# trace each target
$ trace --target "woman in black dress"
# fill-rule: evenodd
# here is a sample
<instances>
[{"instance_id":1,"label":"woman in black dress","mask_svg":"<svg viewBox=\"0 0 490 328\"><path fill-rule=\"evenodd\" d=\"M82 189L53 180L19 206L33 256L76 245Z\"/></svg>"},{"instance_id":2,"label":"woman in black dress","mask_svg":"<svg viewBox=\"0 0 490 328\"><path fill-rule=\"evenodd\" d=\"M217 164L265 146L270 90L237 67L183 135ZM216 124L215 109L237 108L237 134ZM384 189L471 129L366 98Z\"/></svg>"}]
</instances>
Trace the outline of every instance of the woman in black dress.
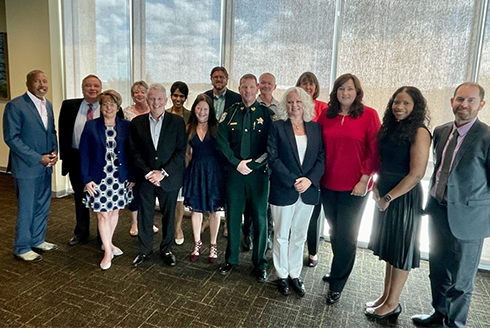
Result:
<instances>
[{"instance_id":1,"label":"woman in black dress","mask_svg":"<svg viewBox=\"0 0 490 328\"><path fill-rule=\"evenodd\" d=\"M194 238L194 247L190 257L190 261L196 261L199 257L202 245L201 234L202 217L204 212L209 212L210 241L208 263L215 263L217 259L217 238L220 220L216 212L224 209L224 189L221 165L219 161L219 154L217 148L217 141L218 123L211 98L204 94L199 94L193 104L187 126L188 140L186 159L187 167L185 173L183 190L184 200L184 205L189 207L192 212L191 220Z\"/></svg>"},{"instance_id":2,"label":"woman in black dress","mask_svg":"<svg viewBox=\"0 0 490 328\"><path fill-rule=\"evenodd\" d=\"M383 294L375 301L366 303L367 308L365 313L368 317L378 319L398 316L402 310L398 300L410 270L419 266L420 261L419 242L419 230L422 211L422 193L420 181L424 176L428 161L431 142L431 135L427 128L428 120L428 112L425 99L417 87L405 86L398 89L391 98L384 115L382 126L378 134L379 148L381 164L374 190L374 195L378 208L375 212L369 247L381 259L386 262L385 284Z\"/></svg>"}]
</instances>

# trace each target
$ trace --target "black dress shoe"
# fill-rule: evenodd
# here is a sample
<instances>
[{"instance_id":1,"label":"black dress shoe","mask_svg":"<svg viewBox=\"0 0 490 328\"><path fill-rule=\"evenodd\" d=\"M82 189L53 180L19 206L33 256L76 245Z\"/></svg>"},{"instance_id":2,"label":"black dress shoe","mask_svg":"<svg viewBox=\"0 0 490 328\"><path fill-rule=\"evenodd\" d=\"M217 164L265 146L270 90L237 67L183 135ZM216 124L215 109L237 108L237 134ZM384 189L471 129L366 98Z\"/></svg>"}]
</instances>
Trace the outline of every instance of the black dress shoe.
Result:
<instances>
[{"instance_id":1,"label":"black dress shoe","mask_svg":"<svg viewBox=\"0 0 490 328\"><path fill-rule=\"evenodd\" d=\"M133 261L133 266L136 267L140 266L140 265L146 261L149 257L148 255L140 254L138 254Z\"/></svg>"},{"instance_id":2,"label":"black dress shoe","mask_svg":"<svg viewBox=\"0 0 490 328\"><path fill-rule=\"evenodd\" d=\"M287 279L279 279L277 283L277 287L279 292L283 295L286 296L290 295L290 292L289 283Z\"/></svg>"},{"instance_id":3,"label":"black dress shoe","mask_svg":"<svg viewBox=\"0 0 490 328\"><path fill-rule=\"evenodd\" d=\"M327 294L326 301L327 304L330 305L337 303L340 300L341 294L342 293L338 291L336 292L329 290Z\"/></svg>"},{"instance_id":4,"label":"black dress shoe","mask_svg":"<svg viewBox=\"0 0 490 328\"><path fill-rule=\"evenodd\" d=\"M86 244L88 241L88 237L84 237L76 235L73 237L72 237L68 243L69 246L73 246L81 244Z\"/></svg>"},{"instance_id":5,"label":"black dress shoe","mask_svg":"<svg viewBox=\"0 0 490 328\"><path fill-rule=\"evenodd\" d=\"M401 305L399 303L398 306L392 311L388 313L383 315L379 315L375 313L375 308L367 308L365 311L365 315L369 318L374 320L375 319L381 320L384 319L394 319L398 317L402 311Z\"/></svg>"},{"instance_id":6,"label":"black dress shoe","mask_svg":"<svg viewBox=\"0 0 490 328\"><path fill-rule=\"evenodd\" d=\"M328 273L326 274L322 277L322 280L325 282L330 282L331 276L331 275L332 274Z\"/></svg>"},{"instance_id":7,"label":"black dress shoe","mask_svg":"<svg viewBox=\"0 0 490 328\"><path fill-rule=\"evenodd\" d=\"M235 265L231 264L227 262L224 262L219 268L219 273L224 276L225 276L229 275L232 270L233 269Z\"/></svg>"},{"instance_id":8,"label":"black dress shoe","mask_svg":"<svg viewBox=\"0 0 490 328\"><path fill-rule=\"evenodd\" d=\"M306 290L302 281L298 278L293 278L295 279L291 279L291 284L293 289L297 294L300 297L304 297L306 293Z\"/></svg>"},{"instance_id":9,"label":"black dress shoe","mask_svg":"<svg viewBox=\"0 0 490 328\"><path fill-rule=\"evenodd\" d=\"M256 281L260 283L263 283L267 281L267 274L266 270L257 269L256 272Z\"/></svg>"},{"instance_id":10,"label":"black dress shoe","mask_svg":"<svg viewBox=\"0 0 490 328\"><path fill-rule=\"evenodd\" d=\"M253 245L251 236L249 235L245 236L244 237L241 245L242 247L242 251L244 252L248 252L253 249Z\"/></svg>"},{"instance_id":11,"label":"black dress shoe","mask_svg":"<svg viewBox=\"0 0 490 328\"><path fill-rule=\"evenodd\" d=\"M176 259L173 253L169 251L170 252L163 253L162 257L165 264L169 266L175 266L176 264Z\"/></svg>"},{"instance_id":12,"label":"black dress shoe","mask_svg":"<svg viewBox=\"0 0 490 328\"><path fill-rule=\"evenodd\" d=\"M412 320L413 322L416 326L425 327L433 327L442 326L443 324L444 315L436 310L432 310L430 314L428 315L420 314L422 315L416 315L412 316Z\"/></svg>"}]
</instances>

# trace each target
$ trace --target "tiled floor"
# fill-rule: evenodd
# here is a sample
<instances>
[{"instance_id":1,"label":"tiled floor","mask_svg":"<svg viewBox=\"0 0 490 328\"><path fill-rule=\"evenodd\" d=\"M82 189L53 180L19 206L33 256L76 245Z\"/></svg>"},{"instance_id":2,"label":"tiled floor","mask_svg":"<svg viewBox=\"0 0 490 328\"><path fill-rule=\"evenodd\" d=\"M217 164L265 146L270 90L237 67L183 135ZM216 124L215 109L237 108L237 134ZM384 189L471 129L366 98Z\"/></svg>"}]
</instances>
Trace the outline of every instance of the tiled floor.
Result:
<instances>
[{"instance_id":1,"label":"tiled floor","mask_svg":"<svg viewBox=\"0 0 490 328\"><path fill-rule=\"evenodd\" d=\"M315 269L304 268L302 275L308 294L301 300L292 295L287 298L279 294L273 282L258 284L252 274L251 253L242 253L240 266L227 277L219 276L216 265L207 264L205 256L192 264L187 260L192 247L189 219L184 222L186 241L183 246L173 247L178 261L175 268L166 267L156 253L143 268L132 268L131 263L137 252L138 240L129 236L129 212L123 211L115 236L115 243L126 253L113 261L112 269L104 272L98 267L102 254L93 237L88 245L67 247L74 226L73 203L71 198L53 199L47 235L47 240L58 244L61 250L45 254L42 262L34 264L14 260L12 254L16 207L11 176L0 174L0 327L375 327L381 324L399 327L413 327L410 318L412 314L430 312L430 295L427 262L422 262L421 268L413 271L403 292L401 302L403 311L396 323L379 323L368 321L363 314L363 303L378 297L382 289L384 264L366 250L358 249L356 266L339 302L332 306L325 305L325 295L329 286L320 279L328 270L331 254L329 242L320 246L320 263ZM480 272L477 277L468 327L490 327L490 272ZM219 237L219 259L223 261L226 239ZM203 237L204 246L210 242L207 231ZM95 215L92 221L92 231L95 236ZM155 250L159 239L159 235L155 241Z\"/></svg>"}]
</instances>

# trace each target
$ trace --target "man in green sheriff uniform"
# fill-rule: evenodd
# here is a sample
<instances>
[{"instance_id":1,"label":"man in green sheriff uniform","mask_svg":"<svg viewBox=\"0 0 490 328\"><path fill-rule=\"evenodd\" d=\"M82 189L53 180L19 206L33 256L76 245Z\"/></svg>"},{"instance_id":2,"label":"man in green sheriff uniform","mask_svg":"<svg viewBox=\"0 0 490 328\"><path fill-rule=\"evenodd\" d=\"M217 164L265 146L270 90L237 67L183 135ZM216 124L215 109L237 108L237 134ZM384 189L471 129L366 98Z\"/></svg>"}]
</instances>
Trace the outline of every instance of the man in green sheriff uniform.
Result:
<instances>
[{"instance_id":1,"label":"man in green sheriff uniform","mask_svg":"<svg viewBox=\"0 0 490 328\"><path fill-rule=\"evenodd\" d=\"M220 275L228 275L239 260L241 235L242 214L246 211L252 216L254 229L253 251L252 260L256 270L256 277L258 282L265 282L267 278L266 270L267 266L266 252L267 236L267 203L269 184L269 175L267 165L267 141L269 128L274 116L274 112L268 108L259 104L256 100L258 85L256 77L251 74L246 74L240 80L239 91L242 97L242 101L233 105L224 112L220 120L218 136L218 146L226 159L226 184L227 206L228 240L225 261L219 268Z\"/></svg>"}]
</instances>

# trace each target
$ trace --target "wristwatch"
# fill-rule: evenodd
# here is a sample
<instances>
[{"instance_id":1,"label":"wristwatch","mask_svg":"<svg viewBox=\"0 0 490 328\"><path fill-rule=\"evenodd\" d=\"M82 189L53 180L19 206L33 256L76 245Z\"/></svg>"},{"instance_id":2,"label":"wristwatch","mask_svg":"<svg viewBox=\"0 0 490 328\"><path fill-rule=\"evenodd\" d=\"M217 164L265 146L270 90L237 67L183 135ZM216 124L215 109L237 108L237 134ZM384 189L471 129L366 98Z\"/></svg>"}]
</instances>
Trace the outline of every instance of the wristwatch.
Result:
<instances>
[{"instance_id":1,"label":"wristwatch","mask_svg":"<svg viewBox=\"0 0 490 328\"><path fill-rule=\"evenodd\" d=\"M392 200L392 196L388 194L386 194L383 199L384 199L385 202L390 203Z\"/></svg>"}]
</instances>

